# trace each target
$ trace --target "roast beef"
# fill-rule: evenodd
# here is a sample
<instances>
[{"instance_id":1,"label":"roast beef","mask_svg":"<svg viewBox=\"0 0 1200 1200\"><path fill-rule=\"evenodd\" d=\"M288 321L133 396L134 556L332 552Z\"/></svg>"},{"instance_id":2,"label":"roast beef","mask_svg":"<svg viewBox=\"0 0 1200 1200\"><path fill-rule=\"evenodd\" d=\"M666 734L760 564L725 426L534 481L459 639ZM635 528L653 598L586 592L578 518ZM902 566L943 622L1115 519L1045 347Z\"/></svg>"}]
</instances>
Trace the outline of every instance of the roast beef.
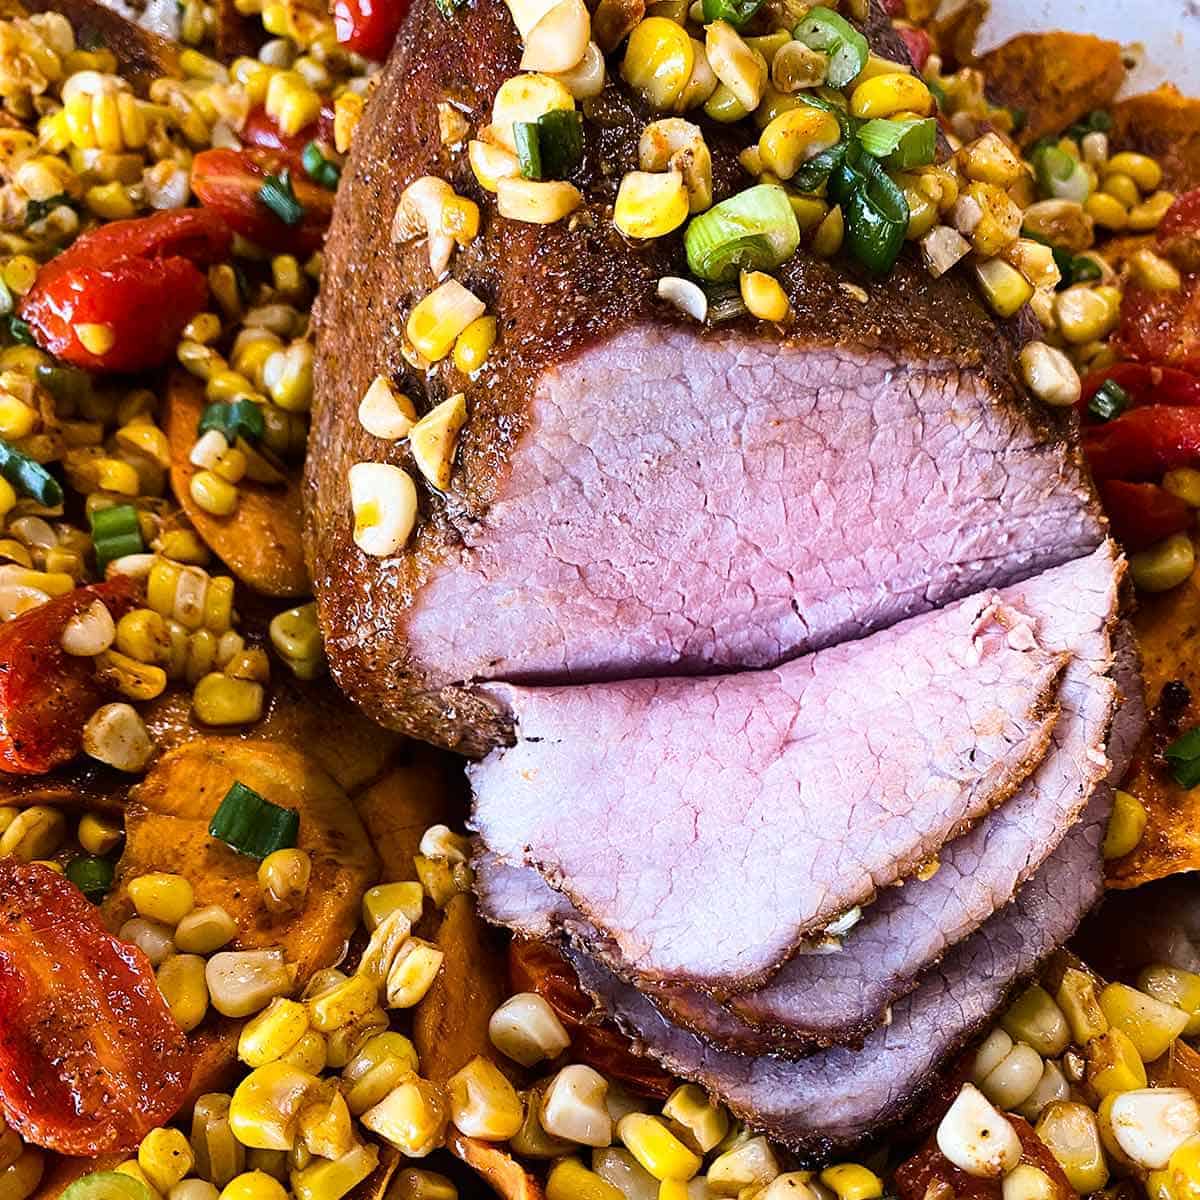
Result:
<instances>
[{"instance_id":1,"label":"roast beef","mask_svg":"<svg viewBox=\"0 0 1200 1200\"><path fill-rule=\"evenodd\" d=\"M1112 803L1107 783L1097 790L1082 820L1010 904L949 953L909 996L895 1004L890 1021L871 1033L860 1050L833 1047L797 1063L767 1056L748 1057L716 1048L670 1022L642 993L628 986L582 951L569 954L583 984L643 1047L677 1074L701 1083L740 1116L808 1158L817 1159L854 1146L904 1118L936 1076L937 1069L974 1034L981 1030L1015 985L1031 974L1070 934L1104 889L1098 851Z\"/></svg>"},{"instance_id":2,"label":"roast beef","mask_svg":"<svg viewBox=\"0 0 1200 1200\"><path fill-rule=\"evenodd\" d=\"M305 490L312 574L332 672L352 697L385 725L477 755L510 737L507 718L475 686L480 680L557 683L767 666L1083 555L1100 543L1104 525L1086 481L1068 417L1031 405L1015 373L1012 346L958 277L934 281L912 257L881 282L800 253L780 273L796 314L784 330L745 318L703 329L654 297L660 277L687 273L678 238L631 246L613 228L609 206L650 114L612 82L588 107L585 160L576 177L587 204L571 221L543 227L500 219L464 159L439 138L437 102L451 101L476 129L488 123L497 86L517 71L521 51L504 0L479 0L442 17L433 0L417 0L355 140L328 241L317 325L316 400ZM369 559L354 547L346 473L360 459L413 467L407 446L371 438L355 419L360 398L377 373L387 374L424 408L462 389L469 414L448 492L423 491L419 530L396 558ZM419 372L403 358L404 320L434 284L424 244L392 245L389 220L407 183L432 172L482 203L483 233L451 268L499 316L501 337L482 371L467 380L448 360ZM707 124L717 199L746 185L729 130ZM903 57L884 20L876 10L869 33L886 54Z\"/></svg>"},{"instance_id":3,"label":"roast beef","mask_svg":"<svg viewBox=\"0 0 1200 1200\"><path fill-rule=\"evenodd\" d=\"M945 842L1010 795L1042 758L1058 715L1058 679L1071 654L1044 650L1036 632L1039 613L988 592L866 638L827 649L772 670L731 675L539 688L491 685L488 690L514 717L518 741L470 768L474 824L491 850L510 862L536 865L617 948L622 973L644 980L681 982L734 992L756 985L790 956L800 941L929 860Z\"/></svg>"}]
</instances>

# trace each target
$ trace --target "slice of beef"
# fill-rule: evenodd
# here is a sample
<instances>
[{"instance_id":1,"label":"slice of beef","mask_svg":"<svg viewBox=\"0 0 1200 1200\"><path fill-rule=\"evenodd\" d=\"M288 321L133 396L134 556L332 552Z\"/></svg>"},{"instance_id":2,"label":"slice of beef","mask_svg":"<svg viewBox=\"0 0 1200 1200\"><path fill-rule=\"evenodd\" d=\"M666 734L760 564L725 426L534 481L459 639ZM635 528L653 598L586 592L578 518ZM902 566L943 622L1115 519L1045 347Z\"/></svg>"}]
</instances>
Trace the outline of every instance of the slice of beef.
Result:
<instances>
[{"instance_id":1,"label":"slice of beef","mask_svg":"<svg viewBox=\"0 0 1200 1200\"><path fill-rule=\"evenodd\" d=\"M759 983L792 954L800 941L930 859L942 845L1010 795L1042 759L1058 714L1057 687L1070 653L1046 651L1036 636L1037 610L1013 605L988 592L859 641L833 647L767 672L544 688L491 685L488 691L514 715L518 741L470 768L474 825L490 848L507 861L537 866L616 947L622 973L634 978L739 992Z\"/></svg>"},{"instance_id":2,"label":"slice of beef","mask_svg":"<svg viewBox=\"0 0 1200 1200\"><path fill-rule=\"evenodd\" d=\"M609 206L650 114L613 82L588 107L585 162L574 177L587 201L575 218L545 228L500 218L461 153L441 144L437 102L451 101L477 130L487 123L497 86L517 71L521 51L504 0L479 0L444 18L431 0L417 0L355 139L326 249L327 273L319 304L316 391L305 495L312 574L331 667L342 688L385 725L477 755L509 737L507 718L474 685L481 680L556 683L767 666L1074 558L1098 545L1104 524L1086 480L1070 418L1030 403L1014 368L1012 346L957 274L933 281L911 251L886 281L858 277L853 266L799 254L781 271L796 317L782 329L743 318L704 329L655 298L659 278L687 273L679 237L632 246L613 229ZM413 470L409 448L370 437L355 418L360 398L377 373L389 374L422 408L463 389L469 413L448 492L422 487L420 525L408 549L392 559L369 559L354 546L346 475L354 462L381 459ZM468 380L448 360L418 372L403 358L406 315L434 284L423 242L394 246L388 225L405 185L427 173L447 178L483 206L482 235L451 266L499 319L501 338L481 371ZM736 160L736 133L706 124L718 200L748 183ZM876 10L869 35L887 55L902 57L885 21Z\"/></svg>"},{"instance_id":3,"label":"slice of beef","mask_svg":"<svg viewBox=\"0 0 1200 1200\"><path fill-rule=\"evenodd\" d=\"M986 1025L1014 987L1067 938L1104 890L1099 850L1111 805L1111 791L1107 784L1098 789L1083 818L1009 905L953 950L913 993L894 1006L890 1021L869 1036L860 1051L835 1047L796 1063L768 1056L748 1057L715 1048L667 1020L642 993L626 985L583 952L569 952L582 983L642 1046L671 1070L697 1082L724 1101L738 1116L808 1157L818 1158L850 1148L900 1121L910 1112L946 1060Z\"/></svg>"},{"instance_id":4,"label":"slice of beef","mask_svg":"<svg viewBox=\"0 0 1200 1200\"><path fill-rule=\"evenodd\" d=\"M886 1007L915 986L921 973L1004 904L1055 848L1105 774L1104 746L1116 690L1107 672L1124 672L1129 635L1118 636L1115 664L1109 634L1117 603L1119 573L1111 543L1086 559L1053 570L1008 592L1039 614L1038 639L1049 648L1073 653L1060 692L1062 711L1047 758L1012 799L942 851L937 873L884 891L846 938L839 953L800 953L761 988L728 998L729 1011L692 988L655 988L654 999L673 1019L706 1037L743 1052L806 1053L823 1044L854 1044L880 1023ZM507 866L485 851L476 857L477 881L483 915L533 938L555 937L564 931L583 945L597 945L601 935L532 869ZM1130 697L1113 723L1110 740L1114 776L1120 778L1117 744L1138 738L1143 715L1133 683L1122 678Z\"/></svg>"}]
</instances>

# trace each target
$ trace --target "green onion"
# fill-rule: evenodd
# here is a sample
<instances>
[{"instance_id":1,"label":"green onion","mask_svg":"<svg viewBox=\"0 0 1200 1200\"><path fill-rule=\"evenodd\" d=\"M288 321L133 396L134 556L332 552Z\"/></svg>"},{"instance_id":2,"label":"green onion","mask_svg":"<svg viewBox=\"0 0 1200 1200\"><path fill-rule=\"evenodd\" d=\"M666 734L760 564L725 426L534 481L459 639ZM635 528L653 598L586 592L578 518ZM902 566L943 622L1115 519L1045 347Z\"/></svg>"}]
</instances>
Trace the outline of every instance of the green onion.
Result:
<instances>
[{"instance_id":1,"label":"green onion","mask_svg":"<svg viewBox=\"0 0 1200 1200\"><path fill-rule=\"evenodd\" d=\"M39 504L48 508L57 508L64 503L62 487L46 468L0 438L0 474L20 493L31 497Z\"/></svg>"},{"instance_id":2,"label":"green onion","mask_svg":"<svg viewBox=\"0 0 1200 1200\"><path fill-rule=\"evenodd\" d=\"M1103 273L1099 264L1092 257L1085 255L1076 256L1060 248L1052 247L1052 253L1056 264L1060 271L1061 278L1056 290L1063 290L1078 283L1091 282L1102 278Z\"/></svg>"},{"instance_id":3,"label":"green onion","mask_svg":"<svg viewBox=\"0 0 1200 1200\"><path fill-rule=\"evenodd\" d=\"M305 208L295 196L289 169L285 169L278 175L270 175L259 189L258 198L270 211L288 226L297 226L305 217Z\"/></svg>"},{"instance_id":4,"label":"green onion","mask_svg":"<svg viewBox=\"0 0 1200 1200\"><path fill-rule=\"evenodd\" d=\"M512 127L516 152L521 176L526 179L539 180L544 178L542 163L539 126L536 121L530 122L519 121L513 123Z\"/></svg>"},{"instance_id":5,"label":"green onion","mask_svg":"<svg viewBox=\"0 0 1200 1200\"><path fill-rule=\"evenodd\" d=\"M1130 397L1126 390L1111 379L1106 379L1088 403L1088 411L1101 421L1109 421L1120 415L1130 405Z\"/></svg>"},{"instance_id":6,"label":"green onion","mask_svg":"<svg viewBox=\"0 0 1200 1200\"><path fill-rule=\"evenodd\" d=\"M109 562L130 554L143 553L146 548L142 537L137 510L130 504L119 504L93 511L89 516L95 553L99 570L103 572Z\"/></svg>"},{"instance_id":7,"label":"green onion","mask_svg":"<svg viewBox=\"0 0 1200 1200\"><path fill-rule=\"evenodd\" d=\"M692 219L685 233L684 240L689 268L698 278L712 282L734 281L741 270L773 270L791 257L799 246L800 230L784 188L771 184L759 184L732 196Z\"/></svg>"},{"instance_id":8,"label":"green onion","mask_svg":"<svg viewBox=\"0 0 1200 1200\"><path fill-rule=\"evenodd\" d=\"M319 185L329 190L335 190L338 184L340 173L338 166L326 157L316 141L309 141L302 151L302 164L307 174Z\"/></svg>"},{"instance_id":9,"label":"green onion","mask_svg":"<svg viewBox=\"0 0 1200 1200\"><path fill-rule=\"evenodd\" d=\"M14 315L10 315L7 320L9 334L13 341L26 345L36 345L36 340L28 323Z\"/></svg>"},{"instance_id":10,"label":"green onion","mask_svg":"<svg viewBox=\"0 0 1200 1200\"><path fill-rule=\"evenodd\" d=\"M92 389L91 378L88 373L77 368L42 363L37 365L35 372L36 379L56 400L77 405L89 397Z\"/></svg>"},{"instance_id":11,"label":"green onion","mask_svg":"<svg viewBox=\"0 0 1200 1200\"><path fill-rule=\"evenodd\" d=\"M562 179L572 173L581 163L583 150L583 126L581 114L575 110L556 109L543 114L538 119L538 138L544 179Z\"/></svg>"},{"instance_id":12,"label":"green onion","mask_svg":"<svg viewBox=\"0 0 1200 1200\"><path fill-rule=\"evenodd\" d=\"M1190 790L1200 784L1200 726L1184 734L1165 750L1164 755L1171 768L1172 775L1176 783L1182 788Z\"/></svg>"},{"instance_id":13,"label":"green onion","mask_svg":"<svg viewBox=\"0 0 1200 1200\"><path fill-rule=\"evenodd\" d=\"M73 207L71 197L66 193L61 193L43 200L28 199L25 215L25 225L29 226L43 220L55 209L64 205Z\"/></svg>"},{"instance_id":14,"label":"green onion","mask_svg":"<svg viewBox=\"0 0 1200 1200\"><path fill-rule=\"evenodd\" d=\"M878 161L856 146L851 148L842 164L831 178L829 190L834 199L842 205L846 228L845 241L850 253L875 274L885 274L893 267L903 246L910 216L909 207L903 192L889 176Z\"/></svg>"},{"instance_id":15,"label":"green onion","mask_svg":"<svg viewBox=\"0 0 1200 1200\"><path fill-rule=\"evenodd\" d=\"M812 9L795 28L793 35L812 49L827 54L830 60L826 80L826 86L836 89L843 88L861 73L868 60L869 50L868 40L842 17L828 8L821 7Z\"/></svg>"},{"instance_id":16,"label":"green onion","mask_svg":"<svg viewBox=\"0 0 1200 1200\"><path fill-rule=\"evenodd\" d=\"M790 182L795 189L801 192L816 192L819 188L841 165L847 152L848 142L843 142L838 145L815 156L802 164Z\"/></svg>"},{"instance_id":17,"label":"green onion","mask_svg":"<svg viewBox=\"0 0 1200 1200\"><path fill-rule=\"evenodd\" d=\"M449 18L453 16L456 11L466 3L466 0L435 0L436 7L443 17Z\"/></svg>"},{"instance_id":18,"label":"green onion","mask_svg":"<svg viewBox=\"0 0 1200 1200\"><path fill-rule=\"evenodd\" d=\"M926 79L926 83L934 99L938 109L945 109L948 98L945 88L936 79Z\"/></svg>"},{"instance_id":19,"label":"green onion","mask_svg":"<svg viewBox=\"0 0 1200 1200\"><path fill-rule=\"evenodd\" d=\"M937 123L934 118L899 120L877 118L867 122L858 131L858 138L864 149L874 157L885 161L890 168L903 170L932 163L936 157Z\"/></svg>"},{"instance_id":20,"label":"green onion","mask_svg":"<svg viewBox=\"0 0 1200 1200\"><path fill-rule=\"evenodd\" d=\"M277 850L295 846L299 828L299 814L295 810L283 808L268 801L252 789L236 781L222 800L209 825L209 835L229 845L239 853L261 860Z\"/></svg>"},{"instance_id":21,"label":"green onion","mask_svg":"<svg viewBox=\"0 0 1200 1200\"><path fill-rule=\"evenodd\" d=\"M1082 204L1087 200L1091 190L1091 181L1080 160L1055 146L1043 146L1035 152L1032 159L1039 192L1044 198L1064 199Z\"/></svg>"},{"instance_id":22,"label":"green onion","mask_svg":"<svg viewBox=\"0 0 1200 1200\"><path fill-rule=\"evenodd\" d=\"M88 899L97 900L103 897L111 888L114 875L114 867L110 861L99 857L88 855L82 855L72 860L66 867L64 874Z\"/></svg>"},{"instance_id":23,"label":"green onion","mask_svg":"<svg viewBox=\"0 0 1200 1200\"><path fill-rule=\"evenodd\" d=\"M722 20L739 29L746 25L756 14L762 6L763 0L703 0L703 24L707 25L718 20Z\"/></svg>"},{"instance_id":24,"label":"green onion","mask_svg":"<svg viewBox=\"0 0 1200 1200\"><path fill-rule=\"evenodd\" d=\"M198 425L199 435L214 429L221 432L231 445L239 436L250 442L256 442L265 435L265 422L260 406L245 398L232 401L211 403L204 409Z\"/></svg>"},{"instance_id":25,"label":"green onion","mask_svg":"<svg viewBox=\"0 0 1200 1200\"><path fill-rule=\"evenodd\" d=\"M79 1178L62 1191L59 1200L151 1200L150 1190L144 1182L122 1172L95 1172Z\"/></svg>"},{"instance_id":26,"label":"green onion","mask_svg":"<svg viewBox=\"0 0 1200 1200\"><path fill-rule=\"evenodd\" d=\"M1071 126L1067 132L1068 136L1077 141L1088 134L1095 132L1109 132L1113 124L1113 119L1110 112L1101 109L1092 111L1084 120Z\"/></svg>"}]
</instances>

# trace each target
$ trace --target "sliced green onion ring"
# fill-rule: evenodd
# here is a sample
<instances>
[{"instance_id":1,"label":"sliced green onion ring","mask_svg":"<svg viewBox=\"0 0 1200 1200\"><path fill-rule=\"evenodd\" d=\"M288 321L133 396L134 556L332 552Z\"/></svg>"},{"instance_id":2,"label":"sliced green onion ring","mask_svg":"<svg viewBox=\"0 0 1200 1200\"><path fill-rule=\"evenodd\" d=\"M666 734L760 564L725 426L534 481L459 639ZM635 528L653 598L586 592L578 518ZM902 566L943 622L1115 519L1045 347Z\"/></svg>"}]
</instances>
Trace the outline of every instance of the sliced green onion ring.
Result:
<instances>
[{"instance_id":1,"label":"sliced green onion ring","mask_svg":"<svg viewBox=\"0 0 1200 1200\"><path fill-rule=\"evenodd\" d=\"M61 486L45 467L0 438L0 473L14 488L19 493L31 497L39 504L49 508L57 508L65 502Z\"/></svg>"},{"instance_id":2,"label":"sliced green onion ring","mask_svg":"<svg viewBox=\"0 0 1200 1200\"><path fill-rule=\"evenodd\" d=\"M859 128L857 136L864 149L874 157L884 161L890 168L903 170L932 163L935 158L937 142L937 121L933 118L898 120L875 118Z\"/></svg>"},{"instance_id":3,"label":"sliced green onion ring","mask_svg":"<svg viewBox=\"0 0 1200 1200\"><path fill-rule=\"evenodd\" d=\"M296 226L304 219L305 209L294 193L289 169L285 169L278 175L269 175L257 193L260 201L276 216L288 226Z\"/></svg>"},{"instance_id":4,"label":"sliced green onion ring","mask_svg":"<svg viewBox=\"0 0 1200 1200\"><path fill-rule=\"evenodd\" d=\"M198 425L199 435L214 429L221 432L231 444L240 436L251 442L260 440L265 434L265 422L260 406L248 399L238 399L230 402L213 402L206 406Z\"/></svg>"},{"instance_id":5,"label":"sliced green onion ring","mask_svg":"<svg viewBox=\"0 0 1200 1200\"><path fill-rule=\"evenodd\" d=\"M208 831L211 836L227 844L238 853L261 860L277 850L295 847L299 828L299 812L273 804L252 789L238 781L231 786L212 817Z\"/></svg>"},{"instance_id":6,"label":"sliced green onion ring","mask_svg":"<svg viewBox=\"0 0 1200 1200\"><path fill-rule=\"evenodd\" d=\"M1089 401L1088 406L1089 412L1098 419L1105 422L1116 418L1129 407L1130 397L1127 391L1113 380L1106 379Z\"/></svg>"},{"instance_id":7,"label":"sliced green onion ring","mask_svg":"<svg viewBox=\"0 0 1200 1200\"><path fill-rule=\"evenodd\" d=\"M707 25L715 21L722 20L739 29L743 28L757 13L762 6L763 0L703 0L703 23Z\"/></svg>"},{"instance_id":8,"label":"sliced green onion ring","mask_svg":"<svg viewBox=\"0 0 1200 1200\"><path fill-rule=\"evenodd\" d=\"M337 165L326 157L316 141L309 141L302 150L302 163L307 174L319 185L329 190L335 190L340 177L340 171Z\"/></svg>"},{"instance_id":9,"label":"sliced green onion ring","mask_svg":"<svg viewBox=\"0 0 1200 1200\"><path fill-rule=\"evenodd\" d=\"M541 180L545 178L542 161L539 124L535 121L531 122L517 121L512 125L515 148L522 178L534 180Z\"/></svg>"},{"instance_id":10,"label":"sliced green onion ring","mask_svg":"<svg viewBox=\"0 0 1200 1200\"><path fill-rule=\"evenodd\" d=\"M727 282L736 279L741 270L773 270L794 255L800 240L799 226L785 191L777 184L760 184L738 193L691 220L684 237L689 268L698 278L711 282Z\"/></svg>"},{"instance_id":11,"label":"sliced green onion ring","mask_svg":"<svg viewBox=\"0 0 1200 1200\"><path fill-rule=\"evenodd\" d=\"M843 88L861 73L868 60L869 46L867 39L842 17L828 8L820 7L811 10L794 29L794 36L814 50L824 53L830 58L826 81L827 86L837 89Z\"/></svg>"},{"instance_id":12,"label":"sliced green onion ring","mask_svg":"<svg viewBox=\"0 0 1200 1200\"><path fill-rule=\"evenodd\" d=\"M90 855L82 855L70 861L63 873L89 899L96 900L106 895L111 888L114 876L114 868L112 862L106 859Z\"/></svg>"},{"instance_id":13,"label":"sliced green onion ring","mask_svg":"<svg viewBox=\"0 0 1200 1200\"><path fill-rule=\"evenodd\" d=\"M1200 726L1187 732L1166 748L1164 755L1171 768L1172 775L1176 783L1182 788L1190 790L1200 784Z\"/></svg>"},{"instance_id":14,"label":"sliced green onion ring","mask_svg":"<svg viewBox=\"0 0 1200 1200\"><path fill-rule=\"evenodd\" d=\"M1091 190L1091 182L1079 159L1053 145L1046 145L1037 149L1033 155L1032 160L1039 192L1044 198L1061 199L1082 203L1086 202Z\"/></svg>"},{"instance_id":15,"label":"sliced green onion ring","mask_svg":"<svg viewBox=\"0 0 1200 1200\"><path fill-rule=\"evenodd\" d=\"M825 151L802 163L790 182L795 189L801 192L815 192L841 166L847 152L848 142L844 142Z\"/></svg>"},{"instance_id":16,"label":"sliced green onion ring","mask_svg":"<svg viewBox=\"0 0 1200 1200\"><path fill-rule=\"evenodd\" d=\"M555 109L541 115L537 120L538 139L543 177L549 179L563 179L574 171L582 161L583 145L583 123L581 114L577 110Z\"/></svg>"},{"instance_id":17,"label":"sliced green onion ring","mask_svg":"<svg viewBox=\"0 0 1200 1200\"><path fill-rule=\"evenodd\" d=\"M144 552L146 547L143 540L137 510L130 504L118 504L106 508L94 510L89 516L95 553L99 570L103 572L109 562L125 556Z\"/></svg>"},{"instance_id":18,"label":"sliced green onion ring","mask_svg":"<svg viewBox=\"0 0 1200 1200\"><path fill-rule=\"evenodd\" d=\"M830 193L844 209L846 246L853 256L876 275L886 274L894 265L904 244L910 216L909 206L902 190L889 176L878 161L856 146L851 148L841 166L830 180Z\"/></svg>"},{"instance_id":19,"label":"sliced green onion ring","mask_svg":"<svg viewBox=\"0 0 1200 1200\"><path fill-rule=\"evenodd\" d=\"M67 1187L61 1194L60 1200L151 1200L150 1190L142 1181L122 1172L111 1171L88 1174L78 1179Z\"/></svg>"}]
</instances>

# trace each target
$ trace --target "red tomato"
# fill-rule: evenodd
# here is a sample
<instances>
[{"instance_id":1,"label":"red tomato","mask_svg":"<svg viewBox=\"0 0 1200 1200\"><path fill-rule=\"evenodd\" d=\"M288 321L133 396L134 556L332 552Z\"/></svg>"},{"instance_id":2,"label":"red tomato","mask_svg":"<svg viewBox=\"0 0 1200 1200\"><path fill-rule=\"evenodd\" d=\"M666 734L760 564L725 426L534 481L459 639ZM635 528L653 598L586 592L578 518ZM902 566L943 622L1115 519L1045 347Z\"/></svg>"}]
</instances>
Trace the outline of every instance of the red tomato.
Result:
<instances>
[{"instance_id":1,"label":"red tomato","mask_svg":"<svg viewBox=\"0 0 1200 1200\"><path fill-rule=\"evenodd\" d=\"M195 209L160 213L140 219L113 222L81 237L69 248L40 269L34 286L21 302L20 315L29 323L40 345L63 360L94 371L135 371L157 367L171 358L186 322L204 308L208 297L207 281L201 269L228 255L231 234L216 215ZM74 327L80 324L110 325L115 335L112 348L99 355L88 350L77 337Z\"/></svg>"},{"instance_id":2,"label":"red tomato","mask_svg":"<svg viewBox=\"0 0 1200 1200\"><path fill-rule=\"evenodd\" d=\"M1121 305L1121 321L1115 342L1125 356L1145 362L1162 364L1200 373L1200 277L1186 280L1183 289L1174 292L1153 291L1134 285L1126 288Z\"/></svg>"},{"instance_id":3,"label":"red tomato","mask_svg":"<svg viewBox=\"0 0 1200 1200\"><path fill-rule=\"evenodd\" d=\"M906 8L904 0L882 0L882 6L887 14L892 17L898 17L902 18L906 16Z\"/></svg>"},{"instance_id":4,"label":"red tomato","mask_svg":"<svg viewBox=\"0 0 1200 1200\"><path fill-rule=\"evenodd\" d=\"M1165 215L1158 228L1157 237L1159 248L1185 271L1194 272L1200 269L1200 188L1179 196Z\"/></svg>"},{"instance_id":5,"label":"red tomato","mask_svg":"<svg viewBox=\"0 0 1200 1200\"><path fill-rule=\"evenodd\" d=\"M1192 511L1181 499L1154 483L1134 483L1118 480L1106 480L1099 484L1106 512L1111 521L1114 534L1127 550L1134 551L1143 549L1175 533L1190 529L1196 524Z\"/></svg>"},{"instance_id":6,"label":"red tomato","mask_svg":"<svg viewBox=\"0 0 1200 1200\"><path fill-rule=\"evenodd\" d=\"M240 132L241 141L246 146L285 152L298 159L309 142L316 141L332 146L334 142L333 127L334 112L332 104L327 102L322 107L319 119L292 136L284 134L274 119L267 114L264 106L258 105L251 109Z\"/></svg>"},{"instance_id":7,"label":"red tomato","mask_svg":"<svg viewBox=\"0 0 1200 1200\"><path fill-rule=\"evenodd\" d=\"M319 248L332 215L334 194L308 180L285 151L251 148L239 151L224 149L206 150L195 157L192 169L192 188L201 203L218 214L231 229L266 249L305 256ZM262 201L259 194L268 177L279 177L284 170L289 170L294 196L304 211L296 225L289 225Z\"/></svg>"},{"instance_id":8,"label":"red tomato","mask_svg":"<svg viewBox=\"0 0 1200 1200\"><path fill-rule=\"evenodd\" d=\"M404 17L410 6L410 0L334 0L332 8L337 41L348 49L375 61L382 62L387 58Z\"/></svg>"},{"instance_id":9,"label":"red tomato","mask_svg":"<svg viewBox=\"0 0 1200 1200\"><path fill-rule=\"evenodd\" d=\"M43 865L0 858L0 1112L26 1141L71 1156L134 1151L144 1135L173 1116L183 1099L191 1077L191 1059L186 1037L172 1018L158 990L150 964L139 948L120 942L104 929L98 912L68 880Z\"/></svg>"},{"instance_id":10,"label":"red tomato","mask_svg":"<svg viewBox=\"0 0 1200 1200\"><path fill-rule=\"evenodd\" d=\"M107 695L90 658L67 655L59 642L69 618L101 599L116 620L137 606L139 591L129 579L117 578L107 583L78 588L0 626L0 772L23 775L44 774L79 754L84 724Z\"/></svg>"},{"instance_id":11,"label":"red tomato","mask_svg":"<svg viewBox=\"0 0 1200 1200\"><path fill-rule=\"evenodd\" d=\"M1080 407L1086 415L1088 403L1106 381L1112 381L1126 391L1133 405L1142 406L1157 404L1176 406L1200 406L1200 376L1174 368L1160 366L1156 364L1127 362L1116 364L1089 374L1083 382Z\"/></svg>"},{"instance_id":12,"label":"red tomato","mask_svg":"<svg viewBox=\"0 0 1200 1200\"><path fill-rule=\"evenodd\" d=\"M510 979L516 992L536 992L550 1004L571 1036L574 1055L604 1074L617 1079L634 1091L647 1096L666 1098L674 1088L673 1078L634 1050L629 1040L610 1026L595 1023L595 1007L579 986L577 976L567 961L548 943L514 939L510 945Z\"/></svg>"},{"instance_id":13,"label":"red tomato","mask_svg":"<svg viewBox=\"0 0 1200 1200\"><path fill-rule=\"evenodd\" d=\"M1103 425L1089 426L1084 429L1084 447L1090 468L1097 480L1119 479L1129 481L1157 480L1166 471L1176 467L1200 465L1200 408L1154 405L1131 409Z\"/></svg>"},{"instance_id":14,"label":"red tomato","mask_svg":"<svg viewBox=\"0 0 1200 1200\"><path fill-rule=\"evenodd\" d=\"M914 67L918 72L922 71L933 49L932 42L928 34L923 30L907 26L897 26L896 31L904 43Z\"/></svg>"}]
</instances>

